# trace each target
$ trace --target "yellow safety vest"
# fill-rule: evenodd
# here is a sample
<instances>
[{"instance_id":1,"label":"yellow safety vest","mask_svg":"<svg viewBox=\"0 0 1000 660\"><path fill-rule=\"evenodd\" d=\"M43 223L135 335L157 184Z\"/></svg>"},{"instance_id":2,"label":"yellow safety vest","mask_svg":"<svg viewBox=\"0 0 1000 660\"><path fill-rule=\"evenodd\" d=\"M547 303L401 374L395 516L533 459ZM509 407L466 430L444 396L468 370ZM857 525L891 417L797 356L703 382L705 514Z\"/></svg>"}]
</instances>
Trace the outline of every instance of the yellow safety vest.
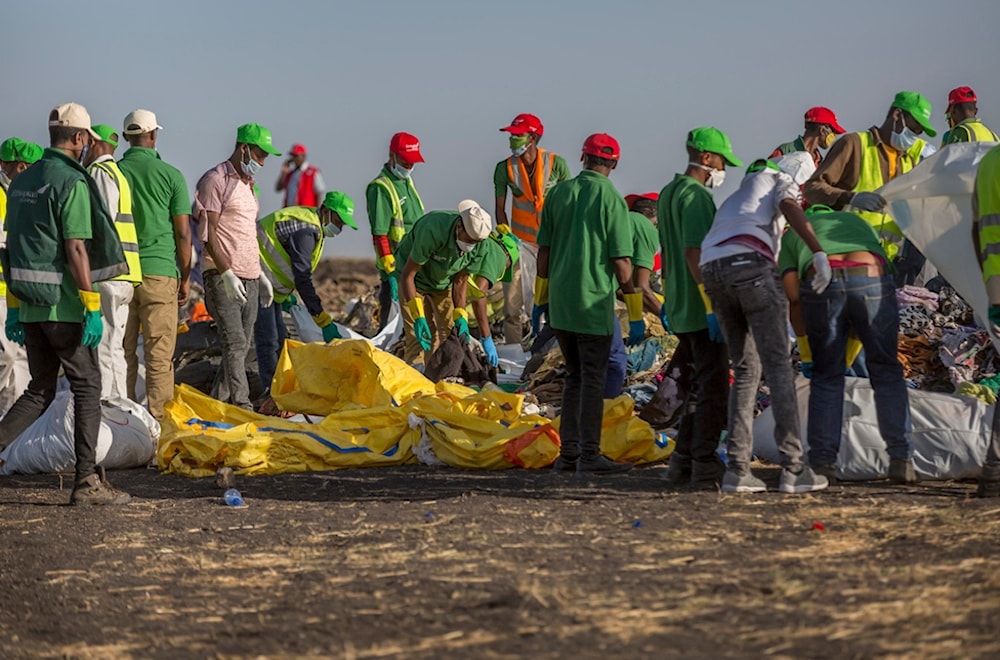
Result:
<instances>
[{"instance_id":1,"label":"yellow safety vest","mask_svg":"<svg viewBox=\"0 0 1000 660\"><path fill-rule=\"evenodd\" d=\"M1000 277L1000 145L988 152L979 165L976 180L977 221L979 226L979 247L982 257L983 280L989 285L989 280L994 277Z\"/></svg>"},{"instance_id":2,"label":"yellow safety vest","mask_svg":"<svg viewBox=\"0 0 1000 660\"><path fill-rule=\"evenodd\" d=\"M116 281L126 281L137 285L142 283L142 274L139 257L138 239L132 212L132 201L130 185L115 161L107 160L94 163L90 168L100 168L115 180L119 193L118 209L114 218L114 225L124 253L129 272L112 279Z\"/></svg>"},{"instance_id":3,"label":"yellow safety vest","mask_svg":"<svg viewBox=\"0 0 1000 660\"><path fill-rule=\"evenodd\" d=\"M406 233L401 202L399 195L394 185L385 174L381 174L368 185L378 185L385 189L390 198L392 209L392 215L388 239L395 244L401 242ZM410 178L406 178L406 183L410 196L416 199L421 209L421 216L423 212L423 203Z\"/></svg>"},{"instance_id":4,"label":"yellow safety vest","mask_svg":"<svg viewBox=\"0 0 1000 660\"><path fill-rule=\"evenodd\" d=\"M283 222L298 221L315 227L319 236L311 256L311 271L315 272L321 258L324 245L324 236L318 214L315 208L304 206L293 206L282 209L262 218L258 224L258 241L261 257L266 267L266 273L273 286L275 303L283 303L295 290L294 276L289 255L277 237L276 227Z\"/></svg>"},{"instance_id":5,"label":"yellow safety vest","mask_svg":"<svg viewBox=\"0 0 1000 660\"><path fill-rule=\"evenodd\" d=\"M957 130L962 129L966 131L968 138L967 142L981 141L990 142L1000 142L1000 137L976 118L971 118L961 122L950 130L949 135L954 135Z\"/></svg>"},{"instance_id":6,"label":"yellow safety vest","mask_svg":"<svg viewBox=\"0 0 1000 660\"><path fill-rule=\"evenodd\" d=\"M0 225L5 236L5 227L2 226L5 222L7 201L6 186L0 183ZM2 267L0 267L0 296L5 296L7 287L3 275Z\"/></svg>"},{"instance_id":7,"label":"yellow safety vest","mask_svg":"<svg viewBox=\"0 0 1000 660\"><path fill-rule=\"evenodd\" d=\"M874 143L870 132L866 131L857 134L861 142L862 161L858 181L853 192L872 192L884 185L878 145ZM903 236L898 226L888 213L874 212L854 211L868 222L877 232L882 246L890 260L898 253ZM897 168L897 176L907 173L918 163L926 142L919 139L910 149L898 155Z\"/></svg>"},{"instance_id":8,"label":"yellow safety vest","mask_svg":"<svg viewBox=\"0 0 1000 660\"><path fill-rule=\"evenodd\" d=\"M509 157L506 162L508 179L512 194L511 219L511 229L518 238L532 243L536 242L547 183L551 175L555 155L543 149L538 149L533 178L529 175L522 159L516 156Z\"/></svg>"}]
</instances>

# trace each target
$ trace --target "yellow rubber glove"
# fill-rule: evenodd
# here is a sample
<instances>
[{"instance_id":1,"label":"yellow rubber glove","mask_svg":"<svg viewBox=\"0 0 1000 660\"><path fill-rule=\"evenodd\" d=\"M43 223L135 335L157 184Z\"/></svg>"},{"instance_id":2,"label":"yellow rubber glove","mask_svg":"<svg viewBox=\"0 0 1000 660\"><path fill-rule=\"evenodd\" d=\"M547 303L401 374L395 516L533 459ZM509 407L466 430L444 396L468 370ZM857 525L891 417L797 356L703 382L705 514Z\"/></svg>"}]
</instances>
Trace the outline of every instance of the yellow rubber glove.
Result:
<instances>
[{"instance_id":1,"label":"yellow rubber glove","mask_svg":"<svg viewBox=\"0 0 1000 660\"><path fill-rule=\"evenodd\" d=\"M862 349L862 344L860 340L852 336L849 336L847 341L846 350L846 367L850 368L856 360Z\"/></svg>"},{"instance_id":2,"label":"yellow rubber glove","mask_svg":"<svg viewBox=\"0 0 1000 660\"><path fill-rule=\"evenodd\" d=\"M86 310L92 312L99 312L101 307L100 293L96 291L84 291L79 291L79 296Z\"/></svg>"},{"instance_id":3,"label":"yellow rubber glove","mask_svg":"<svg viewBox=\"0 0 1000 660\"><path fill-rule=\"evenodd\" d=\"M536 276L535 283L535 287L534 304L539 306L548 304L549 300L549 279Z\"/></svg>"},{"instance_id":4,"label":"yellow rubber glove","mask_svg":"<svg viewBox=\"0 0 1000 660\"><path fill-rule=\"evenodd\" d=\"M457 308L453 310L453 317L454 325L458 330L460 338L470 341L471 336L468 321L468 314L466 308Z\"/></svg>"},{"instance_id":5,"label":"yellow rubber glove","mask_svg":"<svg viewBox=\"0 0 1000 660\"><path fill-rule=\"evenodd\" d=\"M640 292L636 292L632 293L624 294L624 299L628 313L628 320L631 322L641 320L643 317L643 294Z\"/></svg>"},{"instance_id":6,"label":"yellow rubber glove","mask_svg":"<svg viewBox=\"0 0 1000 660\"><path fill-rule=\"evenodd\" d=\"M378 258L377 263L380 270L387 274L393 273L396 269L396 261L394 255L388 254Z\"/></svg>"},{"instance_id":7,"label":"yellow rubber glove","mask_svg":"<svg viewBox=\"0 0 1000 660\"><path fill-rule=\"evenodd\" d=\"M312 317L317 326L321 328L325 328L333 322L332 316L322 310L322 312Z\"/></svg>"},{"instance_id":8,"label":"yellow rubber glove","mask_svg":"<svg viewBox=\"0 0 1000 660\"><path fill-rule=\"evenodd\" d=\"M664 296L658 293L654 292L653 294L662 307L665 301Z\"/></svg>"},{"instance_id":9,"label":"yellow rubber glove","mask_svg":"<svg viewBox=\"0 0 1000 660\"><path fill-rule=\"evenodd\" d=\"M800 355L800 360L803 362L811 362L813 361L810 347L807 336L797 336L796 339Z\"/></svg>"},{"instance_id":10,"label":"yellow rubber glove","mask_svg":"<svg viewBox=\"0 0 1000 660\"><path fill-rule=\"evenodd\" d=\"M706 315L713 313L712 305L710 300L706 293L705 289L704 284L699 284L698 289L704 304L705 310Z\"/></svg>"},{"instance_id":11,"label":"yellow rubber glove","mask_svg":"<svg viewBox=\"0 0 1000 660\"><path fill-rule=\"evenodd\" d=\"M425 317L424 306L424 302L422 297L418 295L407 302L407 306L414 319Z\"/></svg>"},{"instance_id":12,"label":"yellow rubber glove","mask_svg":"<svg viewBox=\"0 0 1000 660\"><path fill-rule=\"evenodd\" d=\"M5 296L8 309L16 309L20 307L20 301L8 289Z\"/></svg>"}]
</instances>

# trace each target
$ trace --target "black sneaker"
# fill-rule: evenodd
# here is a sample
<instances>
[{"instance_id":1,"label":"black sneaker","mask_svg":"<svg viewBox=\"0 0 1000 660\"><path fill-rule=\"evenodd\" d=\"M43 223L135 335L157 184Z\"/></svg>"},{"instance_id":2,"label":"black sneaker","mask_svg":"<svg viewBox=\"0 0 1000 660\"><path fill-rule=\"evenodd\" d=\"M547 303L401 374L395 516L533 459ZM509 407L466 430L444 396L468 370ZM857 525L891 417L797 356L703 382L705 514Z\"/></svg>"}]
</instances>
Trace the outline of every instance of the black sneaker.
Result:
<instances>
[{"instance_id":1,"label":"black sneaker","mask_svg":"<svg viewBox=\"0 0 1000 660\"><path fill-rule=\"evenodd\" d=\"M70 501L70 505L123 505L131 502L131 496L123 491L116 489L107 482L103 466L97 466L98 472L90 475L81 481L76 483L72 492Z\"/></svg>"},{"instance_id":2,"label":"black sneaker","mask_svg":"<svg viewBox=\"0 0 1000 660\"><path fill-rule=\"evenodd\" d=\"M827 465L811 466L813 473L825 477L831 486L837 482L836 475L836 469L834 464L825 464Z\"/></svg>"},{"instance_id":3,"label":"black sneaker","mask_svg":"<svg viewBox=\"0 0 1000 660\"><path fill-rule=\"evenodd\" d=\"M665 477L668 485L672 487L687 487L691 484L692 463L690 458L683 458L674 453L670 459Z\"/></svg>"},{"instance_id":4,"label":"black sneaker","mask_svg":"<svg viewBox=\"0 0 1000 660\"><path fill-rule=\"evenodd\" d=\"M719 459L707 461L693 461L690 484L691 488L695 490L718 490L722 483L726 469Z\"/></svg>"},{"instance_id":5,"label":"black sneaker","mask_svg":"<svg viewBox=\"0 0 1000 660\"><path fill-rule=\"evenodd\" d=\"M552 467L552 472L557 473L567 473L576 472L578 463L577 459L566 458L559 456L554 463Z\"/></svg>"},{"instance_id":6,"label":"black sneaker","mask_svg":"<svg viewBox=\"0 0 1000 660\"><path fill-rule=\"evenodd\" d=\"M576 474L589 474L598 475L623 473L633 469L633 464L628 462L616 462L602 455L596 457L591 459L586 459L582 458L577 461Z\"/></svg>"},{"instance_id":7,"label":"black sneaker","mask_svg":"<svg viewBox=\"0 0 1000 660\"><path fill-rule=\"evenodd\" d=\"M1000 465L987 464L983 468L979 480L976 496L980 498L993 498L1000 497Z\"/></svg>"}]
</instances>

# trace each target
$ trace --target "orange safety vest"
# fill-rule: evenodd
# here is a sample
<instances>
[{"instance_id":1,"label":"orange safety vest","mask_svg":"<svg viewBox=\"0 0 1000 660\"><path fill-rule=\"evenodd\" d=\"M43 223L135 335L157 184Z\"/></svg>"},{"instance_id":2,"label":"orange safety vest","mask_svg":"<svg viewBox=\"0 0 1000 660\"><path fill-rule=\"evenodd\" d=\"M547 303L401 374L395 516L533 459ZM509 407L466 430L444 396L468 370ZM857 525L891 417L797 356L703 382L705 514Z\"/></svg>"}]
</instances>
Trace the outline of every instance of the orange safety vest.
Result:
<instances>
[{"instance_id":1,"label":"orange safety vest","mask_svg":"<svg viewBox=\"0 0 1000 660\"><path fill-rule=\"evenodd\" d=\"M543 149L538 149L533 181L529 176L521 157L511 156L507 160L508 185L512 191L511 224L512 231L518 238L532 243L536 242L547 183L551 175L555 155Z\"/></svg>"}]
</instances>

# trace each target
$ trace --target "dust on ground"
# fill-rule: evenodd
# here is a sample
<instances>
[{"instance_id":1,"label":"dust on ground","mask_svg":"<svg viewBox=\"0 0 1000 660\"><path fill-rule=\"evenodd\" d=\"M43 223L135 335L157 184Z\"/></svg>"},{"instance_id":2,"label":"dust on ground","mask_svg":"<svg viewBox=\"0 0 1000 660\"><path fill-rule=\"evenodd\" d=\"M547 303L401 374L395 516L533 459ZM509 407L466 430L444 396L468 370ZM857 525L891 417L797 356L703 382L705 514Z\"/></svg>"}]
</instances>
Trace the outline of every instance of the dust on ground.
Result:
<instances>
[{"instance_id":1,"label":"dust on ground","mask_svg":"<svg viewBox=\"0 0 1000 660\"><path fill-rule=\"evenodd\" d=\"M975 484L947 482L904 487L880 483L841 486L812 496L732 495L667 491L659 468L638 469L627 475L590 480L531 471L478 472L411 466L246 478L237 481L250 506L244 509L225 508L212 479L190 480L143 469L113 473L110 480L137 496L137 502L124 508L71 508L58 475L0 478L0 594L0 655L7 657L277 657L409 658L596 657L997 657L1000 653L1000 501L971 499ZM776 486L777 470L761 467L757 473Z\"/></svg>"}]
</instances>

